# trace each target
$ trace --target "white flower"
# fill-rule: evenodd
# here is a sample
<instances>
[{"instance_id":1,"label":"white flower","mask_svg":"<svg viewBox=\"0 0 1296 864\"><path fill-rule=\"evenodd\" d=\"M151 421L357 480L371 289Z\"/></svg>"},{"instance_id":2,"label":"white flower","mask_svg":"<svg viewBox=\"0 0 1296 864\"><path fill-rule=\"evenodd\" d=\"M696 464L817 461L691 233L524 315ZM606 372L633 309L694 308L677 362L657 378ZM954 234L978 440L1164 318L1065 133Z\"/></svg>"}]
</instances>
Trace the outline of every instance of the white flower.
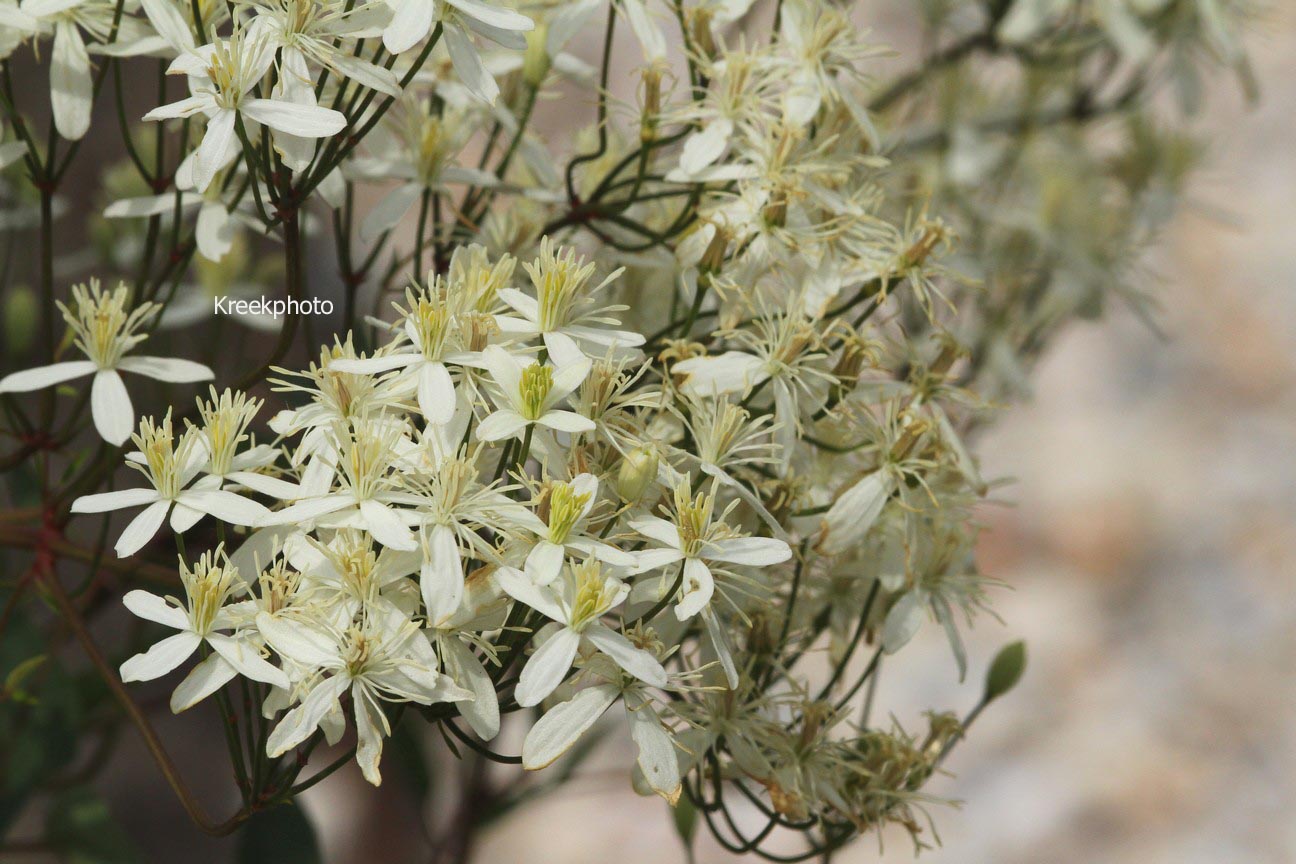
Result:
<instances>
[{"instance_id":1,"label":"white flower","mask_svg":"<svg viewBox=\"0 0 1296 864\"><path fill-rule=\"evenodd\" d=\"M662 545L635 554L639 561L631 572L640 573L682 562L678 578L679 588L674 613L681 622L700 614L731 688L736 688L740 682L729 643L712 603L715 592L714 564L727 564L766 567L789 560L792 554L789 544L779 539L741 536L721 520L713 521L715 494L701 493L691 499L686 480L676 487L674 494L673 523L647 514L629 521L632 529Z\"/></svg>"},{"instance_id":2,"label":"white flower","mask_svg":"<svg viewBox=\"0 0 1296 864\"><path fill-rule=\"evenodd\" d=\"M270 512L259 503L210 485L187 487L208 460L197 431L191 428L181 435L179 442L174 441L170 411L159 426L150 418L143 418L134 441L141 451L129 455L127 464L143 473L154 487L121 490L81 496L71 504L73 513L97 513L144 505L145 509L126 526L114 547L118 557L128 557L144 546L155 534L170 513L170 526L177 534L184 533L207 514L235 525L254 526Z\"/></svg>"},{"instance_id":3,"label":"white flower","mask_svg":"<svg viewBox=\"0 0 1296 864\"><path fill-rule=\"evenodd\" d=\"M180 631L123 663L120 672L124 682L153 680L172 671L192 655L205 642L214 652L198 664L173 692L170 702L173 713L183 711L217 690L239 673L252 680L283 688L290 686L287 675L264 659L252 638L256 631L246 629L235 606L226 603L242 583L219 547L215 553L204 553L191 571L181 560L180 575L187 599L183 605L142 590L134 590L125 595L123 602L130 611L140 617Z\"/></svg>"},{"instance_id":4,"label":"white flower","mask_svg":"<svg viewBox=\"0 0 1296 864\"><path fill-rule=\"evenodd\" d=\"M255 98L251 93L274 61L276 48L269 40L249 31L238 30L227 40L217 40L178 57L169 67L168 73L189 75L191 97L149 111L143 119L156 121L205 115L208 124L203 137L192 157L193 187L200 192L206 189L216 174L234 160L241 148L236 128L241 118L250 137L260 122L281 134L312 139L334 135L346 127L346 117L336 110L279 98Z\"/></svg>"},{"instance_id":5,"label":"white flower","mask_svg":"<svg viewBox=\"0 0 1296 864\"><path fill-rule=\"evenodd\" d=\"M568 550L618 566L632 566L635 562L633 556L588 535L583 529L598 496L598 479L589 473L582 473L568 482L554 482L546 489L540 519L530 511L524 511L529 518L524 524L538 535L539 539L527 555L524 571L537 585L547 585L559 575Z\"/></svg>"},{"instance_id":6,"label":"white flower","mask_svg":"<svg viewBox=\"0 0 1296 864\"><path fill-rule=\"evenodd\" d=\"M91 408L96 429L104 440L118 447L127 440L135 420L132 404L119 371L127 371L164 382L185 383L209 380L215 376L208 367L191 361L151 356L123 356L148 337L136 332L158 309L157 304L143 303L132 310L126 308L130 290L123 284L111 292L102 292L98 280L92 279L88 285L73 286L73 308L58 304L64 318L76 336L75 345L90 359L56 363L10 374L0 381L0 392L26 392L52 386L88 375L95 375L91 393Z\"/></svg>"},{"instance_id":7,"label":"white flower","mask_svg":"<svg viewBox=\"0 0 1296 864\"><path fill-rule=\"evenodd\" d=\"M476 429L477 439L490 442L518 436L529 426L536 425L563 432L577 433L595 429L593 421L574 412L556 408L579 387L591 368L590 362L582 358L558 367L544 363L533 363L525 367L505 349L492 345L483 351L483 361L502 397L501 407L486 417Z\"/></svg>"},{"instance_id":8,"label":"white flower","mask_svg":"<svg viewBox=\"0 0 1296 864\"><path fill-rule=\"evenodd\" d=\"M373 422L361 425L350 432L336 434L333 444L337 446L341 485L338 489L307 497L281 510L264 516L260 524L265 526L324 520L334 526L363 528L385 546L404 551L418 549L418 542L408 526L420 520L403 513L391 505L418 503L418 497L401 488L398 475L392 473L394 457L405 430L399 425Z\"/></svg>"},{"instance_id":9,"label":"white flower","mask_svg":"<svg viewBox=\"0 0 1296 864\"><path fill-rule=\"evenodd\" d=\"M90 124L93 95L93 79L88 50L81 32L81 27L105 40L112 26L115 4L101 0L23 0L19 11L25 16L38 22L42 29L53 29L53 48L50 63L50 98L55 127L61 136L70 140L79 140L87 133ZM0 22L7 27L12 25L7 22Z\"/></svg>"},{"instance_id":10,"label":"white flower","mask_svg":"<svg viewBox=\"0 0 1296 864\"><path fill-rule=\"evenodd\" d=\"M623 602L631 588L603 571L596 561L588 561L568 568L568 576L556 587L537 587L523 572L503 566L495 573L499 585L510 596L561 625L553 630L532 655L520 674L514 696L519 705L526 707L539 704L560 685L570 669L583 640L610 658L627 673L654 687L664 687L668 681L665 670L651 653L635 646L623 635L599 622L602 616Z\"/></svg>"},{"instance_id":11,"label":"white flower","mask_svg":"<svg viewBox=\"0 0 1296 864\"><path fill-rule=\"evenodd\" d=\"M638 333L610 328L619 325L620 321L606 314L626 307L598 307L593 297L609 286L623 271L617 270L593 287L588 283L596 268L593 262L588 263L571 249L557 250L549 238L541 240L540 256L532 263L523 265L535 288L536 296L532 297L516 289L506 288L499 291L500 297L522 317L496 316L497 323L505 333L526 337L541 336L554 361L563 362L591 346L596 346L595 356L601 356L610 348L634 348L644 343L644 337Z\"/></svg>"},{"instance_id":12,"label":"white flower","mask_svg":"<svg viewBox=\"0 0 1296 864\"><path fill-rule=\"evenodd\" d=\"M675 613L680 620L691 618L711 603L715 585L709 562L762 567L781 563L791 558L791 549L787 543L779 539L742 536L721 521L712 520L716 495L703 493L691 498L686 484L680 484L674 491L673 522L649 515L643 515L630 520L630 527L661 545L638 553L634 572L641 573L683 561L683 577Z\"/></svg>"},{"instance_id":13,"label":"white flower","mask_svg":"<svg viewBox=\"0 0 1296 864\"><path fill-rule=\"evenodd\" d=\"M305 693L299 705L286 714L271 733L266 744L267 754L273 758L304 742L317 729L327 714L338 707L341 695L350 690L357 735L356 759L366 780L377 786L381 781L379 766L384 737L391 731L379 701L410 701L425 705L437 702L469 700L473 695L439 673L437 655L417 626L394 608L369 607L359 624L337 633L296 619L277 618L260 611L255 619L258 629L275 651L301 666L322 671Z\"/></svg>"},{"instance_id":14,"label":"white flower","mask_svg":"<svg viewBox=\"0 0 1296 864\"><path fill-rule=\"evenodd\" d=\"M519 34L534 29L533 20L513 10L478 0L386 0L394 14L383 34L383 46L394 54L402 53L425 39L436 21L441 21L446 46L457 74L472 93L488 103L494 103L499 91L498 86L474 47L469 32L475 32L511 49L521 51L526 49L525 39Z\"/></svg>"},{"instance_id":15,"label":"white flower","mask_svg":"<svg viewBox=\"0 0 1296 864\"><path fill-rule=\"evenodd\" d=\"M477 353L460 350L461 339L453 301L463 296L444 285L438 279L428 292L407 291L408 310L397 307L403 317L402 336L409 341L409 351L399 344L393 352L362 359L342 358L332 362L329 368L347 373L376 374L402 369L412 383L421 412L428 421L436 425L446 425L453 418L457 404L455 385L447 364L462 364L476 361Z\"/></svg>"},{"instance_id":16,"label":"white flower","mask_svg":"<svg viewBox=\"0 0 1296 864\"><path fill-rule=\"evenodd\" d=\"M674 806L681 792L681 772L673 736L661 721L646 687L639 681L621 674L620 668L603 657L595 656L585 668L599 683L583 689L570 699L551 708L528 732L522 747L522 763L525 770L540 770L551 764L574 745L619 697L623 700L632 736L638 748L637 764L650 788Z\"/></svg>"}]
</instances>

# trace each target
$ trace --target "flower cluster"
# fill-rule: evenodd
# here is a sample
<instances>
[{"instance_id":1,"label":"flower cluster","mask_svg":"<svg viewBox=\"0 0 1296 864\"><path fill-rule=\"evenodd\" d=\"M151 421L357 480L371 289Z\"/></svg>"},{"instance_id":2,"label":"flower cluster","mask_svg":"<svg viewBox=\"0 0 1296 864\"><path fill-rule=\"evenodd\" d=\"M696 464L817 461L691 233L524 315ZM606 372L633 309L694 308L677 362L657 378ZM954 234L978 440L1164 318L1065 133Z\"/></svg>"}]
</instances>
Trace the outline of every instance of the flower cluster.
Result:
<instances>
[{"instance_id":1,"label":"flower cluster","mask_svg":"<svg viewBox=\"0 0 1296 864\"><path fill-rule=\"evenodd\" d=\"M383 747L397 723L425 723L476 754L539 771L570 752L618 702L636 750L635 786L702 813L726 846L756 850L776 826L804 832L811 857L891 821L920 837L924 787L966 726L948 712L929 713L924 736L871 723L880 664L924 631L947 642L960 680L969 666L962 632L986 606L991 581L976 565L977 511L990 490L971 445L992 406L1024 392L1028 368L1061 326L1118 294L1140 299L1127 265L1165 218L1196 151L1140 108L1161 70L1190 91L1198 56L1247 72L1236 34L1244 4L1212 0L1042 0L924 4L939 52L886 87L874 79L881 53L846 3L780 0L772 30L751 0L508 2L501 0L25 0L0 3L0 47L11 141L0 144L0 166L23 165L36 193L43 239L54 229L58 191L107 77L116 87L125 164L106 175L103 219L93 224L99 271L131 274L111 291L92 278L57 307L71 330L60 343L51 306L40 321L49 342L36 366L0 378L0 400L26 455L73 440L87 401L103 447L44 492L53 520L130 510L112 545L117 556L158 560L159 533L180 551L175 578L123 595L133 615L172 631L119 666L123 682L182 674L169 703L179 713L209 698L242 700L247 713L220 712L229 730L248 813L285 796L314 748L350 740L364 778L380 783ZM339 301L340 322L247 312L237 319L274 345L264 363L217 347L208 364L134 353L142 341L209 321L210 299L273 296L289 311L325 293ZM43 146L13 104L7 57L26 45L49 63L51 134ZM560 86L586 92L597 107L593 124L558 142L536 132L532 120ZM138 416L120 372L174 384L217 381L194 405ZM157 97L137 128L125 117L121 78L143 57L155 62ZM610 79L611 53L627 37L643 49L634 97ZM749 839L728 815L725 792L741 794L770 820ZM38 417L6 395L56 387L88 376L91 387L50 393ZM122 448L143 484L105 491ZM577 56L582 39L605 35L599 69ZM1114 116L1124 124L1098 148L1087 125ZM520 755L496 752L508 722L522 732ZM55 264L47 253L35 274L53 302Z\"/></svg>"}]
</instances>

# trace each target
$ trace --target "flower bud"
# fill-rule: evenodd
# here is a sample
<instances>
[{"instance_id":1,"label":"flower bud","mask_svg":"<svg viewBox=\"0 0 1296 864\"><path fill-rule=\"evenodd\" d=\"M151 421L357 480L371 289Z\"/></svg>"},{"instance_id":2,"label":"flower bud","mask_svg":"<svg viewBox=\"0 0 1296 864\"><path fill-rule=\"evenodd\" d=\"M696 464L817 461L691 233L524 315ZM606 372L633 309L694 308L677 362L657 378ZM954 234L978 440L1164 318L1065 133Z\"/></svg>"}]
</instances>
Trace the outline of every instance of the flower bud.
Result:
<instances>
[{"instance_id":1,"label":"flower bud","mask_svg":"<svg viewBox=\"0 0 1296 864\"><path fill-rule=\"evenodd\" d=\"M644 87L640 134L641 140L646 143L653 141L656 136L656 131L661 110L661 87L663 70L660 64L653 64L644 70L642 77Z\"/></svg>"},{"instance_id":2,"label":"flower bud","mask_svg":"<svg viewBox=\"0 0 1296 864\"><path fill-rule=\"evenodd\" d=\"M527 44L523 64L523 79L530 88L537 89L541 87L551 68L552 60L548 52L548 24L542 21L537 21L535 28L525 34Z\"/></svg>"},{"instance_id":3,"label":"flower bud","mask_svg":"<svg viewBox=\"0 0 1296 864\"><path fill-rule=\"evenodd\" d=\"M3 313L4 325L4 345L9 356L18 357L25 355L31 347L38 329L38 310L35 295L28 286L20 286L11 291L5 301Z\"/></svg>"},{"instance_id":4,"label":"flower bud","mask_svg":"<svg viewBox=\"0 0 1296 864\"><path fill-rule=\"evenodd\" d=\"M627 454L622 461L617 473L614 484L616 493L627 503L638 501L656 479L659 461L656 451L646 446L642 446Z\"/></svg>"}]
</instances>

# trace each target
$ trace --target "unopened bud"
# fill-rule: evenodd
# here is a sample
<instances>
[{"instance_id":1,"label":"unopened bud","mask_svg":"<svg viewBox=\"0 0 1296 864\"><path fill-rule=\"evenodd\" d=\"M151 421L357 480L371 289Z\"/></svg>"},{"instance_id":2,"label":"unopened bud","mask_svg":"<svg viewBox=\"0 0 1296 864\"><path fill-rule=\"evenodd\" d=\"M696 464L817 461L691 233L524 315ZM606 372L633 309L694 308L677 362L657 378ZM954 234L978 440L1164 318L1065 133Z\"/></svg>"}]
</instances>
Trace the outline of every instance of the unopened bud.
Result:
<instances>
[{"instance_id":1,"label":"unopened bud","mask_svg":"<svg viewBox=\"0 0 1296 864\"><path fill-rule=\"evenodd\" d=\"M689 11L691 36L694 48L706 58L713 59L717 53L717 49L712 28L712 13L708 10L698 8Z\"/></svg>"},{"instance_id":2,"label":"unopened bud","mask_svg":"<svg viewBox=\"0 0 1296 864\"><path fill-rule=\"evenodd\" d=\"M615 490L622 500L628 503L638 501L656 479L658 470L659 460L655 450L645 446L637 448L625 456L620 465L614 482Z\"/></svg>"},{"instance_id":3,"label":"unopened bud","mask_svg":"<svg viewBox=\"0 0 1296 864\"><path fill-rule=\"evenodd\" d=\"M714 235L699 261L699 270L708 273L714 273L719 271L723 265L726 257L729 240L727 231L720 226L716 226Z\"/></svg>"},{"instance_id":4,"label":"unopened bud","mask_svg":"<svg viewBox=\"0 0 1296 864\"><path fill-rule=\"evenodd\" d=\"M661 99L662 67L656 63L644 70L642 78L644 87L640 135L643 142L651 142L655 138L661 107Z\"/></svg>"},{"instance_id":5,"label":"unopened bud","mask_svg":"<svg viewBox=\"0 0 1296 864\"><path fill-rule=\"evenodd\" d=\"M24 356L31 347L38 329L38 309L34 292L26 286L20 286L11 291L6 299L3 312L5 353L12 357Z\"/></svg>"},{"instance_id":6,"label":"unopened bud","mask_svg":"<svg viewBox=\"0 0 1296 864\"><path fill-rule=\"evenodd\" d=\"M548 24L538 20L534 29L526 33L527 46L524 57L523 66L523 79L530 88L537 89L541 87L551 68L552 60L548 53Z\"/></svg>"}]
</instances>

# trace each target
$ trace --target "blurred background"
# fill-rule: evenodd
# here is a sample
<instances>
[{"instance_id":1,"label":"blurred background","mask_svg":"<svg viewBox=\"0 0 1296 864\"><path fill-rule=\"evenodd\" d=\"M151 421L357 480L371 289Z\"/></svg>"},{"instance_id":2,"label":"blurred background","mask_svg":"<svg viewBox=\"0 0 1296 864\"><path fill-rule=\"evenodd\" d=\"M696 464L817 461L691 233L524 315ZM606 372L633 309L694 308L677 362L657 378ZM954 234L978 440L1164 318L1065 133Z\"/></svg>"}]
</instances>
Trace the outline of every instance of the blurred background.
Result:
<instances>
[{"instance_id":1,"label":"blurred background","mask_svg":"<svg viewBox=\"0 0 1296 864\"><path fill-rule=\"evenodd\" d=\"M977 701L983 669L1001 643L1025 637L1031 664L1020 687L983 716L928 791L962 805L930 807L944 847L925 852L922 861L942 862L1292 862L1296 856L1296 591L1296 213L1296 4L1282 0L1248 40L1264 95L1249 111L1231 79L1221 80L1198 124L1214 142L1189 204L1145 264L1160 304L1157 334L1130 311L1115 305L1107 321L1073 327L1038 368L1033 402L1012 407L978 447L987 476L1013 479L986 510L981 569L1007 583L993 599L1003 625L984 617L970 636L974 672L959 686L939 629L926 627L905 654L904 675L883 676L876 701L909 726L932 704L962 713ZM479 840L476 862L661 863L687 860L663 802L635 796L624 772L629 742L614 736L568 785L499 822ZM351 764L304 797L330 864L428 859L422 825L445 814L413 812L400 777L372 791ZM229 861L236 841L210 839L191 829L130 731L105 774L112 811L150 861ZM215 723L166 717L157 724L163 739L176 742L182 770L209 763L204 751L225 747ZM881 39L902 49L884 71L904 70L912 11L894 0L865 13ZM900 833L864 839L834 857L834 862L912 861L913 847ZM229 812L227 777L193 783L214 813ZM732 861L702 829L694 851L699 862ZM638 50L630 45L616 56L627 73L639 60ZM556 105L541 122L561 126L567 115ZM452 807L448 788L432 805Z\"/></svg>"}]
</instances>

